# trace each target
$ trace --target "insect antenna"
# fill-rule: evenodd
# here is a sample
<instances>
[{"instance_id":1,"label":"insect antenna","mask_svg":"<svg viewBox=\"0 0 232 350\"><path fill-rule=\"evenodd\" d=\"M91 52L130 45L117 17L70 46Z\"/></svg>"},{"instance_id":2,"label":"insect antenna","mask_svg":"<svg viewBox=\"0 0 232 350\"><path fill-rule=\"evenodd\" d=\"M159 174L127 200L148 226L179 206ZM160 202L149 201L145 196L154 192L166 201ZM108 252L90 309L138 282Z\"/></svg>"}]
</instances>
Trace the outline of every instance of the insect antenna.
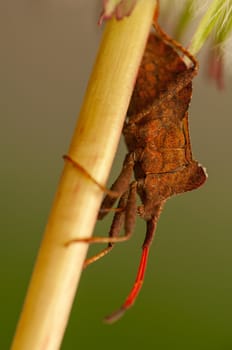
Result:
<instances>
[{"instance_id":1,"label":"insect antenna","mask_svg":"<svg viewBox=\"0 0 232 350\"><path fill-rule=\"evenodd\" d=\"M136 278L133 286L128 296L122 306L117 310L108 316L104 318L105 322L110 324L113 323L122 317L126 310L130 308L134 303L142 287L142 286L144 279L147 264L148 260L149 249L156 229L156 225L157 221L160 211L161 205L158 210L158 215L147 222L147 230L145 239L143 245L142 249L142 253L138 270Z\"/></svg>"}]
</instances>

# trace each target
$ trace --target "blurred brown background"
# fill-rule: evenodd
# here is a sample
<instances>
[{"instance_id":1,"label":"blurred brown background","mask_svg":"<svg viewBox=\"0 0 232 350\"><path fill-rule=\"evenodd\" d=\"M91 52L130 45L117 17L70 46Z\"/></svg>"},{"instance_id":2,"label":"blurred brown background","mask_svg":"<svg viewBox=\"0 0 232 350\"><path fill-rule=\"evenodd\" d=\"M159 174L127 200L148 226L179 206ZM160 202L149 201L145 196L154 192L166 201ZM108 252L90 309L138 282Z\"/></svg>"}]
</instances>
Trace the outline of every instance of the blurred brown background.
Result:
<instances>
[{"instance_id":1,"label":"blurred brown background","mask_svg":"<svg viewBox=\"0 0 232 350\"><path fill-rule=\"evenodd\" d=\"M152 249L144 287L135 305L120 322L112 326L103 325L101 319L121 304L130 289L135 275L144 234L144 223L139 219L134 237L129 242L117 246L111 255L100 261L84 272L62 349L92 348L111 349L134 347L183 350L188 349L228 349L232 347L231 327L232 309L231 292L232 288L231 273L232 269L231 206L231 148L232 144L231 129L232 96L231 92L232 80L226 72L226 91L220 92L205 77L202 64L201 74L195 80L190 115L191 138L195 158L207 167L209 178L206 185L200 190L171 199L166 205L160 220ZM0 3L0 27L1 59L0 71L1 155L1 211L0 275L1 279L0 348L5 350L9 347L23 302L35 258L63 164L61 156L67 151L90 72L98 47L102 29L96 25L101 1L68 0L26 1L7 0ZM122 141L109 182L118 175L125 152ZM106 232L111 222L109 218L97 225L98 233ZM92 247L92 253L98 248Z\"/></svg>"}]
</instances>

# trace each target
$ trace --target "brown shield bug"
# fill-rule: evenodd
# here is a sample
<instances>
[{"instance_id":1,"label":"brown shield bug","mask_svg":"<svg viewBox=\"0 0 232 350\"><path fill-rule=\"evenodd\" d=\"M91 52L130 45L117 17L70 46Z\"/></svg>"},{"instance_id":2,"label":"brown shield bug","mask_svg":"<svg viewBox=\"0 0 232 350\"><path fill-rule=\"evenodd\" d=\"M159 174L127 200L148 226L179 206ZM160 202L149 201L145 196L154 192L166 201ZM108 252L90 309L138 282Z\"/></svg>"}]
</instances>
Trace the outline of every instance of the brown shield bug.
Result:
<instances>
[{"instance_id":1,"label":"brown shield bug","mask_svg":"<svg viewBox=\"0 0 232 350\"><path fill-rule=\"evenodd\" d=\"M115 243L127 240L133 233L137 214L146 221L147 228L142 250L142 254L137 276L132 290L121 308L106 318L106 321L110 323L118 319L134 302L142 286L150 245L155 232L158 219L165 202L171 196L196 189L206 181L206 174L204 169L197 161L193 160L192 156L188 126L188 110L192 92L192 79L197 74L198 64L194 57L178 43L169 37L155 24L156 33L150 34L138 74L123 130L128 152L125 158L121 172L103 201L99 215L99 219L103 219L118 198L118 204L109 233L109 237L96 237L80 240L87 242L109 243L107 247L101 253L85 261L85 266L103 256L110 251ZM64 157L81 171L84 170L68 156ZM141 200L141 205L137 207L136 200L137 193ZM125 232L124 236L118 236L123 225ZM186 57L190 63L190 67L184 62ZM81 241L77 239L67 243ZM134 181L131 180L134 172ZM112 195L117 193L117 197Z\"/></svg>"}]
</instances>

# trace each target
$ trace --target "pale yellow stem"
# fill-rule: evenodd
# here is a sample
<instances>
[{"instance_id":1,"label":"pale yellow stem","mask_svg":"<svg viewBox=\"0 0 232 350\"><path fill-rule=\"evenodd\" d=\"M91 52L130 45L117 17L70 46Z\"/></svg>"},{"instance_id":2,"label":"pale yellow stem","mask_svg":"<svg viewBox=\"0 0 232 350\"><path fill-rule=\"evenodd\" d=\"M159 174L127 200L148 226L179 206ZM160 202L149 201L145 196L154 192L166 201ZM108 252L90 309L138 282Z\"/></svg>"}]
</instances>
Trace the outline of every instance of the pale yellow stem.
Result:
<instances>
[{"instance_id":1,"label":"pale yellow stem","mask_svg":"<svg viewBox=\"0 0 232 350\"><path fill-rule=\"evenodd\" d=\"M92 233L103 194L99 187L90 180L82 173L76 170L70 163L66 162L38 256L21 316L11 350L54 350L59 349L66 326L76 289L81 273L88 246L84 243L72 244L68 246L63 245L71 239L81 237L90 237ZM106 182L118 144L124 119L130 98L137 71L143 52L150 27L156 2L155 0L140 0L131 16L119 22L113 20L108 23L105 30L96 62L88 87L71 145L69 155L85 168L96 180L103 184Z\"/></svg>"}]
</instances>

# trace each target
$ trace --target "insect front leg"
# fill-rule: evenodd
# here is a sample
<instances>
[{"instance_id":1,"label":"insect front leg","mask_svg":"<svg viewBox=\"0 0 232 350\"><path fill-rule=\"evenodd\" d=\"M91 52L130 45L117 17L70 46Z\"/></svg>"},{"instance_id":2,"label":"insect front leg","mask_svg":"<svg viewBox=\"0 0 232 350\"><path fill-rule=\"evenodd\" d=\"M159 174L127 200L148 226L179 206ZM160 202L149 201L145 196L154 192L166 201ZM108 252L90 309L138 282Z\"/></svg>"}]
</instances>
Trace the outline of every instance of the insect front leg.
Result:
<instances>
[{"instance_id":1,"label":"insect front leg","mask_svg":"<svg viewBox=\"0 0 232 350\"><path fill-rule=\"evenodd\" d=\"M111 251L114 243L124 241L128 239L132 233L134 226L136 214L136 187L134 183L130 185L130 178L131 180L134 164L134 153L129 153L125 158L122 171L113 185L110 191L96 181L81 165L76 162L69 156L65 154L64 159L74 166L78 170L102 189L107 195L103 201L101 219L108 211L112 210L112 206L118 197L122 194L111 226L109 233L109 237L94 237L73 239L65 243L66 247L71 244L80 242L93 243L108 243L108 247L102 250L101 252L90 258L86 259L84 266L85 267L101 258ZM121 237L118 237L122 226L125 221L125 235Z\"/></svg>"},{"instance_id":2,"label":"insect front leg","mask_svg":"<svg viewBox=\"0 0 232 350\"><path fill-rule=\"evenodd\" d=\"M108 189L103 185L98 182L84 167L74 160L68 155L64 155L63 158L66 162L67 161L75 168L87 178L98 186L102 191L106 193L110 196L116 198L118 198L118 193Z\"/></svg>"}]
</instances>

